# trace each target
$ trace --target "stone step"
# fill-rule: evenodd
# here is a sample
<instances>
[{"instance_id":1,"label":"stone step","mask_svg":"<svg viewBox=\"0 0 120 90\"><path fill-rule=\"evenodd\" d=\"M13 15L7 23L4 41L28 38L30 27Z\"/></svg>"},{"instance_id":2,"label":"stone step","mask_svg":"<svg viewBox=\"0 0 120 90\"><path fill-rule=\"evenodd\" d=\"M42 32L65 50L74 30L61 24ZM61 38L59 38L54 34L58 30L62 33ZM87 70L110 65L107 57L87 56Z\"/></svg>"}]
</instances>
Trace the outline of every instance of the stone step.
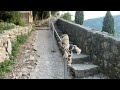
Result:
<instances>
[{"instance_id":1,"label":"stone step","mask_svg":"<svg viewBox=\"0 0 120 90\"><path fill-rule=\"evenodd\" d=\"M81 78L91 76L99 73L100 71L99 67L97 65L89 64L73 64L67 68L69 69L69 70L73 77L74 78Z\"/></svg>"},{"instance_id":2,"label":"stone step","mask_svg":"<svg viewBox=\"0 0 120 90\"><path fill-rule=\"evenodd\" d=\"M90 60L89 55L82 54L78 55L75 53L73 53L72 58L72 64L78 64L88 62L89 64Z\"/></svg>"},{"instance_id":3,"label":"stone step","mask_svg":"<svg viewBox=\"0 0 120 90\"><path fill-rule=\"evenodd\" d=\"M78 79L110 79L108 77L101 73L97 74L92 76L80 78L75 78Z\"/></svg>"}]
</instances>

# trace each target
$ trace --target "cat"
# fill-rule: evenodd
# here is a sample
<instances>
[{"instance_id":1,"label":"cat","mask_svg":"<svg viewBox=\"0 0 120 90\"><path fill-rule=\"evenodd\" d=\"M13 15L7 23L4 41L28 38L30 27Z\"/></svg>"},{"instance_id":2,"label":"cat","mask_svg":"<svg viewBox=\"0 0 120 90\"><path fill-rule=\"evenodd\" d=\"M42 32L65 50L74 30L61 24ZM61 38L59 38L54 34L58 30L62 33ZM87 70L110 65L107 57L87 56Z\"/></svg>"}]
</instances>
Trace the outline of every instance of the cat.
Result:
<instances>
[{"instance_id":1,"label":"cat","mask_svg":"<svg viewBox=\"0 0 120 90\"><path fill-rule=\"evenodd\" d=\"M68 64L66 65L70 66L72 63L72 57L73 53L71 49L70 48L69 53L67 60L68 60Z\"/></svg>"},{"instance_id":2,"label":"cat","mask_svg":"<svg viewBox=\"0 0 120 90\"><path fill-rule=\"evenodd\" d=\"M74 48L79 56L79 53L80 55L82 50L78 47L75 45L74 44Z\"/></svg>"},{"instance_id":3,"label":"cat","mask_svg":"<svg viewBox=\"0 0 120 90\"><path fill-rule=\"evenodd\" d=\"M65 49L64 52L63 58L66 59L68 58L68 53Z\"/></svg>"},{"instance_id":4,"label":"cat","mask_svg":"<svg viewBox=\"0 0 120 90\"><path fill-rule=\"evenodd\" d=\"M67 60L67 65L69 65L70 66L72 62L72 51L68 51L64 50L64 53L63 58Z\"/></svg>"},{"instance_id":5,"label":"cat","mask_svg":"<svg viewBox=\"0 0 120 90\"><path fill-rule=\"evenodd\" d=\"M64 34L61 36L62 40L61 38L62 47L67 50L69 50L69 45L70 47L69 40L69 36L66 34Z\"/></svg>"}]
</instances>

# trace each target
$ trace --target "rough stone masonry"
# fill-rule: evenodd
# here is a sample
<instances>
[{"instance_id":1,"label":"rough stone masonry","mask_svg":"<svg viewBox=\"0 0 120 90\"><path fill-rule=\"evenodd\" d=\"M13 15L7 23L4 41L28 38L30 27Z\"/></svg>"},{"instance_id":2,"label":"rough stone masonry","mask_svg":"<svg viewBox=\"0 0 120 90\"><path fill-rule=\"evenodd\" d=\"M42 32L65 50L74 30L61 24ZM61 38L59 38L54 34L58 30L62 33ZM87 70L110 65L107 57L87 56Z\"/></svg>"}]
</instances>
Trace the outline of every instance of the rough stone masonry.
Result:
<instances>
[{"instance_id":1,"label":"rough stone masonry","mask_svg":"<svg viewBox=\"0 0 120 90\"><path fill-rule=\"evenodd\" d=\"M26 34L32 30L32 25L28 25L30 26L23 27L19 26L15 26L15 28L14 29L6 30L2 33L0 35L0 63L4 61L4 60L8 60L9 58L9 53L10 55L12 50L12 46L11 42L16 40L16 37L19 35Z\"/></svg>"},{"instance_id":2,"label":"rough stone masonry","mask_svg":"<svg viewBox=\"0 0 120 90\"><path fill-rule=\"evenodd\" d=\"M120 78L120 40L117 38L116 38L105 32L96 31L92 29L70 22L67 21L62 19L58 19L55 24L59 29L63 31L63 32L68 34L70 38L70 41L77 45L78 47L82 49L82 53L88 54L90 55L90 59L91 59L93 63L100 66L102 72L111 78L118 79L116 78Z\"/></svg>"}]
</instances>

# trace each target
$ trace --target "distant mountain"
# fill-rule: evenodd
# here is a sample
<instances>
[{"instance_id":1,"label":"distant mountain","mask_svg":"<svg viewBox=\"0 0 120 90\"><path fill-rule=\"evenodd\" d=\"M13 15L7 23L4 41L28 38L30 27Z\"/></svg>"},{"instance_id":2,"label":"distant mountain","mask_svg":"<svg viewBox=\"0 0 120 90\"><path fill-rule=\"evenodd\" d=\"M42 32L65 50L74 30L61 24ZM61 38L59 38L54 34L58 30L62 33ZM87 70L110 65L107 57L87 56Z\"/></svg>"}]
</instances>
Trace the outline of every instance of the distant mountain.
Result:
<instances>
[{"instance_id":1,"label":"distant mountain","mask_svg":"<svg viewBox=\"0 0 120 90\"><path fill-rule=\"evenodd\" d=\"M85 20L83 25L89 27L89 28L93 28L93 29L101 31L102 29L103 21L104 17L99 17L101 18L97 18ZM120 37L120 15L113 16L114 18L114 23L115 33L115 37Z\"/></svg>"}]
</instances>

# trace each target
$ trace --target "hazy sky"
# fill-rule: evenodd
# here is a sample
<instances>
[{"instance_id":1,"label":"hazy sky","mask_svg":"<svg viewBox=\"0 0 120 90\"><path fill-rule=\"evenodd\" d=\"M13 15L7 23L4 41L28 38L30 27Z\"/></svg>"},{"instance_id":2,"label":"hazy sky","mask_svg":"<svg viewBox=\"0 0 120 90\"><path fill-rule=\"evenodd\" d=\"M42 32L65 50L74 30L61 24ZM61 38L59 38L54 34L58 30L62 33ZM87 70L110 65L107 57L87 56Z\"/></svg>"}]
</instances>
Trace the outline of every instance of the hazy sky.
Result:
<instances>
[{"instance_id":1,"label":"hazy sky","mask_svg":"<svg viewBox=\"0 0 120 90\"><path fill-rule=\"evenodd\" d=\"M84 11L84 20L91 19L92 18L96 18L105 16L106 12L107 11ZM111 14L114 15L120 15L120 11L111 11ZM75 11L69 11L72 16L73 14L72 20L74 20Z\"/></svg>"}]
</instances>

